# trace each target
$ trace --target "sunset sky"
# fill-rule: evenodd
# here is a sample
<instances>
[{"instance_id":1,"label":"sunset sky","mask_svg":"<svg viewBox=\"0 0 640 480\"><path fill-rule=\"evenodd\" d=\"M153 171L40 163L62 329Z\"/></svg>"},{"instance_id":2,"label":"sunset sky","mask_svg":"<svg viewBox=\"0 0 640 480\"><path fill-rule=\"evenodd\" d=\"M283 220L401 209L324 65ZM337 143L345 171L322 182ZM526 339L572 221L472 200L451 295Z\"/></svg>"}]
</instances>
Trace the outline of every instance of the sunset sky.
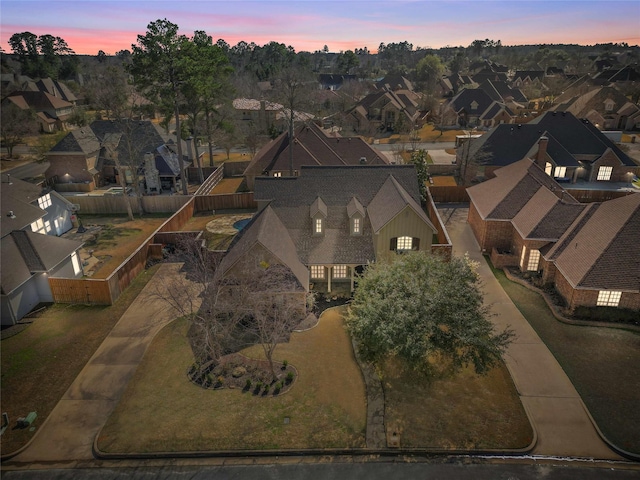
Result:
<instances>
[{"instance_id":1,"label":"sunset sky","mask_svg":"<svg viewBox=\"0 0 640 480\"><path fill-rule=\"evenodd\" d=\"M488 0L462 1L388 0L383 2L359 0L325 1L306 0L264 1L230 0L219 1L205 0L133 0L129 1L67 0L2 0L0 4L0 45L6 51L11 51L7 41L13 33L29 31L37 35L49 34L63 38L76 53L95 55L100 49L111 55L122 49L130 49L139 34L144 34L149 23L158 19L166 18L180 27L180 33L190 35L196 30L204 30L216 40L222 38L232 46L243 40L261 45L274 41L293 46L296 51L317 51L327 45L331 53L365 47L376 52L378 44L407 41L417 47L467 46L475 39L501 40L503 45L554 43L574 43L588 45L597 43L624 42L634 45L640 44L640 1L578 0L561 1L529 0L492 1Z\"/></svg>"}]
</instances>

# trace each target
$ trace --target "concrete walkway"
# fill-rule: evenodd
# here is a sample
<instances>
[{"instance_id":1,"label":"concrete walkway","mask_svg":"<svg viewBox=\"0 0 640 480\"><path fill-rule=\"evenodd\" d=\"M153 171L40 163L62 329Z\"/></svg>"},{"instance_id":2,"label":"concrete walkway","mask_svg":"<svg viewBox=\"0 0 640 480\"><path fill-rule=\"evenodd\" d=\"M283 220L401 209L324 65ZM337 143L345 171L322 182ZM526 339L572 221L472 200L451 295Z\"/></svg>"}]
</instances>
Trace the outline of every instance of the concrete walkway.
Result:
<instances>
[{"instance_id":1,"label":"concrete walkway","mask_svg":"<svg viewBox=\"0 0 640 480\"><path fill-rule=\"evenodd\" d=\"M466 220L469 208L438 208L453 243L454 255L463 255L468 252L470 258L479 262L479 272L484 284L486 302L492 305L492 311L497 315L494 320L498 330L508 326L515 332L516 338L508 349L505 360L521 399L532 420L538 436L538 441L532 453L536 455L567 456L598 459L609 459L622 460L599 436L576 390L555 358L512 302L492 273Z\"/></svg>"},{"instance_id":2,"label":"concrete walkway","mask_svg":"<svg viewBox=\"0 0 640 480\"><path fill-rule=\"evenodd\" d=\"M17 463L87 460L94 459L92 448L95 437L117 404L156 333L176 317L175 311L162 300L158 299L156 293L171 283L168 279L180 274L181 264L163 264L127 310L75 380L41 427L31 443L24 451L11 460Z\"/></svg>"}]
</instances>

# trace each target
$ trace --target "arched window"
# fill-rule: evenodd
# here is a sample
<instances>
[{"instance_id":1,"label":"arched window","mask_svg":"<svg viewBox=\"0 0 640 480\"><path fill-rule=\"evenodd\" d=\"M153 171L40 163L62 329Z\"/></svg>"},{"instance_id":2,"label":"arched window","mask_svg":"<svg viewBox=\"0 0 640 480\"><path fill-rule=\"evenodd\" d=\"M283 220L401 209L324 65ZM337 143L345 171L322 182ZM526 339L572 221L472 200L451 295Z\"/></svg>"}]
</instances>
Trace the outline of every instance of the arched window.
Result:
<instances>
[{"instance_id":1,"label":"arched window","mask_svg":"<svg viewBox=\"0 0 640 480\"><path fill-rule=\"evenodd\" d=\"M407 236L403 236L399 237L391 238L390 245L390 250L398 252L408 251L412 250L416 251L419 250L419 238Z\"/></svg>"}]
</instances>

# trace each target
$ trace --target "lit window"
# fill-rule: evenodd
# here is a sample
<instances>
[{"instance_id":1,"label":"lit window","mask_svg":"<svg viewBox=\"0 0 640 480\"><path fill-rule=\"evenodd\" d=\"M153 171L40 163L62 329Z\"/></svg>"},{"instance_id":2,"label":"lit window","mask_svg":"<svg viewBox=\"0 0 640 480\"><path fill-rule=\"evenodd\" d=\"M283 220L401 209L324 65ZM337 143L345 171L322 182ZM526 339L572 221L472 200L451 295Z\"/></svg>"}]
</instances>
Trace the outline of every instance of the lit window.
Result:
<instances>
[{"instance_id":1,"label":"lit window","mask_svg":"<svg viewBox=\"0 0 640 480\"><path fill-rule=\"evenodd\" d=\"M566 175L566 167L563 167L559 166L555 168L554 175L555 178L564 178Z\"/></svg>"},{"instance_id":2,"label":"lit window","mask_svg":"<svg viewBox=\"0 0 640 480\"><path fill-rule=\"evenodd\" d=\"M552 170L553 168L551 163L547 162L546 161L545 168L545 173L550 176L552 175Z\"/></svg>"},{"instance_id":3,"label":"lit window","mask_svg":"<svg viewBox=\"0 0 640 480\"><path fill-rule=\"evenodd\" d=\"M82 270L79 259L77 253L78 252L73 252L71 256L72 263L75 275L81 274Z\"/></svg>"},{"instance_id":4,"label":"lit window","mask_svg":"<svg viewBox=\"0 0 640 480\"><path fill-rule=\"evenodd\" d=\"M354 217L353 220L353 234L360 234L361 232L361 224L360 226L361 219L358 217Z\"/></svg>"},{"instance_id":5,"label":"lit window","mask_svg":"<svg viewBox=\"0 0 640 480\"><path fill-rule=\"evenodd\" d=\"M37 220L31 224L31 228L34 233L39 233L43 231L44 229L44 223L42 219Z\"/></svg>"},{"instance_id":6,"label":"lit window","mask_svg":"<svg viewBox=\"0 0 640 480\"><path fill-rule=\"evenodd\" d=\"M333 267L333 278L347 278L347 266L345 265L337 265Z\"/></svg>"},{"instance_id":7,"label":"lit window","mask_svg":"<svg viewBox=\"0 0 640 480\"><path fill-rule=\"evenodd\" d=\"M610 181L613 168L614 167L608 166L601 166L598 171L597 180L600 181Z\"/></svg>"},{"instance_id":8,"label":"lit window","mask_svg":"<svg viewBox=\"0 0 640 480\"><path fill-rule=\"evenodd\" d=\"M527 268L528 271L537 271L538 269L540 254L539 250L531 250L529 256L529 258Z\"/></svg>"},{"instance_id":9,"label":"lit window","mask_svg":"<svg viewBox=\"0 0 640 480\"><path fill-rule=\"evenodd\" d=\"M318 234L322 233L322 218L316 218L314 222L314 233Z\"/></svg>"},{"instance_id":10,"label":"lit window","mask_svg":"<svg viewBox=\"0 0 640 480\"><path fill-rule=\"evenodd\" d=\"M526 247L523 247L521 251L520 265L521 269L524 269L524 263L526 256Z\"/></svg>"},{"instance_id":11,"label":"lit window","mask_svg":"<svg viewBox=\"0 0 640 480\"><path fill-rule=\"evenodd\" d=\"M411 250L412 248L413 242L413 238L408 236L404 236L402 237L398 237L397 242L397 250Z\"/></svg>"},{"instance_id":12,"label":"lit window","mask_svg":"<svg viewBox=\"0 0 640 480\"><path fill-rule=\"evenodd\" d=\"M320 265L311 265L311 278L318 279L324 279L325 277L325 270L324 266Z\"/></svg>"},{"instance_id":13,"label":"lit window","mask_svg":"<svg viewBox=\"0 0 640 480\"><path fill-rule=\"evenodd\" d=\"M274 172L273 175L275 177L281 177L282 175L282 173L280 172Z\"/></svg>"},{"instance_id":14,"label":"lit window","mask_svg":"<svg viewBox=\"0 0 640 480\"><path fill-rule=\"evenodd\" d=\"M51 231L51 224L48 220L44 222L45 231L47 232L47 233Z\"/></svg>"},{"instance_id":15,"label":"lit window","mask_svg":"<svg viewBox=\"0 0 640 480\"><path fill-rule=\"evenodd\" d=\"M51 197L50 194L47 194L43 196L38 198L38 204L40 208L45 209L50 206L52 205Z\"/></svg>"},{"instance_id":16,"label":"lit window","mask_svg":"<svg viewBox=\"0 0 640 480\"><path fill-rule=\"evenodd\" d=\"M619 304L621 298L622 292L618 291L599 291L597 302L597 306L606 306L617 307Z\"/></svg>"}]
</instances>

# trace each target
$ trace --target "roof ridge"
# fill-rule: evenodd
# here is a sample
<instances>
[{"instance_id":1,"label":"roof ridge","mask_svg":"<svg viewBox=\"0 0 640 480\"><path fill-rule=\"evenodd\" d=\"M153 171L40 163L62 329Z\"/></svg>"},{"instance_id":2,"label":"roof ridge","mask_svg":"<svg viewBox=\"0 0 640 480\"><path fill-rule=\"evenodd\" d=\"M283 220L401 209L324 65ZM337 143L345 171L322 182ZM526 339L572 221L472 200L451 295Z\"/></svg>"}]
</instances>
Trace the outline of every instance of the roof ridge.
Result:
<instances>
[{"instance_id":1,"label":"roof ridge","mask_svg":"<svg viewBox=\"0 0 640 480\"><path fill-rule=\"evenodd\" d=\"M30 240L26 231L20 230L15 230L10 233L17 247L27 266L31 272L36 271L47 271L40 256Z\"/></svg>"}]
</instances>

